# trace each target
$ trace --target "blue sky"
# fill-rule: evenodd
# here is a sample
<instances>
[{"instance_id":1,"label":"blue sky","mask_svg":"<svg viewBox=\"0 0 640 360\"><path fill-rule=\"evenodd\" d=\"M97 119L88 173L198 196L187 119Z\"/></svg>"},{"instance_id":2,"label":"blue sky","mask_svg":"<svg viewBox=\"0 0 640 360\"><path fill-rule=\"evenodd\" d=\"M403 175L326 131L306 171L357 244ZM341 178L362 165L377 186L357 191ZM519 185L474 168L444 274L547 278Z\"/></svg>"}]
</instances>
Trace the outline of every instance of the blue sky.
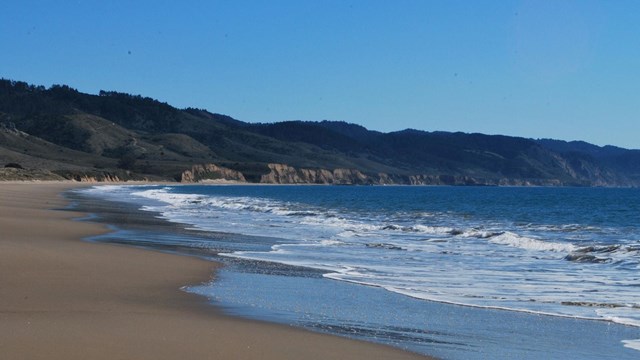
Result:
<instances>
[{"instance_id":1,"label":"blue sky","mask_svg":"<svg viewBox=\"0 0 640 360\"><path fill-rule=\"evenodd\" d=\"M373 1L277 1L57 1L3 0L0 4L0 77L42 85L67 84L83 92L96 93L100 90L115 90L152 97L181 108L191 106L229 115L244 121L267 122L286 120L345 120L384 132L408 128L500 134L539 138L546 137L640 148L640 1L452 1Z\"/></svg>"}]
</instances>

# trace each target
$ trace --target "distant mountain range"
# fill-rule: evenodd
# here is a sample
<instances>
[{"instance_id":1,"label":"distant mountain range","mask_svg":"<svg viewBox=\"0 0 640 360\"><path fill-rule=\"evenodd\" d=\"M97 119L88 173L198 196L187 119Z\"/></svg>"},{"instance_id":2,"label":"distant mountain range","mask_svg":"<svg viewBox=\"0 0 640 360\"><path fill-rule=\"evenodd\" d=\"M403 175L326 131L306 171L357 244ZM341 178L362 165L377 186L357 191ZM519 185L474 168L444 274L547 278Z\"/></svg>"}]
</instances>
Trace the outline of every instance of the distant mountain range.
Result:
<instances>
[{"instance_id":1,"label":"distant mountain range","mask_svg":"<svg viewBox=\"0 0 640 360\"><path fill-rule=\"evenodd\" d=\"M443 132L428 132L410 129L388 133L372 131L359 125L338 121L292 121L258 124L242 122L227 116L193 108L179 109L150 98L122 93L101 91L98 95L85 94L62 84L48 88L2 79L0 85L0 179L39 179L120 180L138 179L188 181L227 181L281 183L481 185L604 186L638 186L640 182L640 151L608 146L602 147L578 141L570 142L547 139L536 140L509 136Z\"/></svg>"}]
</instances>

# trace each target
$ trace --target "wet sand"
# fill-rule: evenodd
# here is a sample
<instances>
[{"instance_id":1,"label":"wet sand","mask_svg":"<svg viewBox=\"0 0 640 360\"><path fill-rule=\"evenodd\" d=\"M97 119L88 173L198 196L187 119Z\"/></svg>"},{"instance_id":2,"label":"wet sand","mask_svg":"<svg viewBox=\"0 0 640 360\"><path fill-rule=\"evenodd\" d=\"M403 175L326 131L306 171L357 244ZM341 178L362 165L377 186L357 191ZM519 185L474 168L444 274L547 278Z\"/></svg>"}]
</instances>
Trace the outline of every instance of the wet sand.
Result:
<instances>
[{"instance_id":1,"label":"wet sand","mask_svg":"<svg viewBox=\"0 0 640 360\"><path fill-rule=\"evenodd\" d=\"M81 185L74 183L0 183L0 355L10 359L425 359L419 355L384 346L306 331L301 329L225 316L201 297L181 291L180 287L209 281L217 265L208 261L123 246L83 242L82 238L107 231L102 225L71 220L83 214L49 209L65 207L66 202L59 194L66 189Z\"/></svg>"}]
</instances>

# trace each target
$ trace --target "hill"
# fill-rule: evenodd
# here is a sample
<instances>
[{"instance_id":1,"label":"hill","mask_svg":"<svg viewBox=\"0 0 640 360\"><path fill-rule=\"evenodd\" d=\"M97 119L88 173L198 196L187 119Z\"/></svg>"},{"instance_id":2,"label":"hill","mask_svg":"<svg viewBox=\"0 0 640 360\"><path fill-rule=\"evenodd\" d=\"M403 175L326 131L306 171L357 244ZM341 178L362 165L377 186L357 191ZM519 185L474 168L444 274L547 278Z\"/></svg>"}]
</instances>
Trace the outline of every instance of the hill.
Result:
<instances>
[{"instance_id":1,"label":"hill","mask_svg":"<svg viewBox=\"0 0 640 360\"><path fill-rule=\"evenodd\" d=\"M82 93L65 85L55 85L49 88L3 79L0 83L0 167L9 164L19 165L0 170L0 178L62 178L84 180L140 179L190 181L227 179L237 181L289 183L384 184L510 185L625 186L637 186L640 182L640 151L597 146L582 142L566 142L555 140L539 140L493 135L423 131L410 129L389 133L371 131L359 125L335 121L292 121L264 124L245 123L227 116L193 108L179 109L150 98L111 91L101 91L96 95Z\"/></svg>"}]
</instances>

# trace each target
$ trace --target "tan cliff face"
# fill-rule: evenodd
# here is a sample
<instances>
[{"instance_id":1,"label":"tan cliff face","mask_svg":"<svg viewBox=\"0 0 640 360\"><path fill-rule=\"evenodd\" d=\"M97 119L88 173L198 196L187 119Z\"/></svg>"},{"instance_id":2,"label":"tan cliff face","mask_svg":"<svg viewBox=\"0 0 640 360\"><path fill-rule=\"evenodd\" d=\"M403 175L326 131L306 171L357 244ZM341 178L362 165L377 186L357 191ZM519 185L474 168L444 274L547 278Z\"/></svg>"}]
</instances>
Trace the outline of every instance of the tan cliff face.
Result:
<instances>
[{"instance_id":1,"label":"tan cliff face","mask_svg":"<svg viewBox=\"0 0 640 360\"><path fill-rule=\"evenodd\" d=\"M382 173L372 174L365 174L358 170L354 169L339 168L334 170L322 169L296 168L285 164L271 163L267 165L268 173L261 175L256 182L266 184L319 184L342 185L440 185L463 186L559 186L563 184L560 180L554 179L538 180L540 179L485 178L446 174L436 175L432 174L402 175ZM204 164L194 166L181 174L180 181L189 183L210 181L217 182L235 182L244 183L248 182L242 172L213 164Z\"/></svg>"},{"instance_id":2,"label":"tan cliff face","mask_svg":"<svg viewBox=\"0 0 640 360\"><path fill-rule=\"evenodd\" d=\"M251 182L270 184L316 184L339 185L429 185L476 186L563 186L562 181L555 179L544 179L485 178L454 175L435 175L431 174L403 175L382 173L372 174L367 174L355 169L338 168L333 170L322 169L297 168L284 164L271 163L266 165L267 173L255 178ZM147 178L132 178L130 172L113 173L105 171L79 172L71 170L59 173L55 173L42 169L18 169L9 167L0 169L0 180L61 180L65 179L82 182L117 182L130 180L147 181ZM215 183L245 183L249 182L242 172L213 164L192 165L191 169L183 171L179 176L179 180L184 183L210 182ZM587 171L592 169L583 169Z\"/></svg>"},{"instance_id":3,"label":"tan cliff face","mask_svg":"<svg viewBox=\"0 0 640 360\"><path fill-rule=\"evenodd\" d=\"M181 175L180 182L199 182L209 180L223 180L241 182L247 182L244 176L241 172L212 164L205 164L201 165L195 165L189 170L184 171Z\"/></svg>"},{"instance_id":4,"label":"tan cliff face","mask_svg":"<svg viewBox=\"0 0 640 360\"><path fill-rule=\"evenodd\" d=\"M281 184L370 184L375 182L370 177L357 170L351 169L335 169L332 171L324 169L307 169L303 168L297 169L285 164L268 164L269 173L261 176L260 183Z\"/></svg>"},{"instance_id":5,"label":"tan cliff face","mask_svg":"<svg viewBox=\"0 0 640 360\"><path fill-rule=\"evenodd\" d=\"M273 184L343 184L347 185L356 184L377 184L381 183L380 178L368 176L357 170L353 169L333 169L335 170L319 169L295 168L285 164L278 164L272 163L267 165L269 172L260 176L258 183ZM230 169L213 164L194 165L191 169L183 172L180 177L180 181L189 183L209 181L213 180L222 181L247 182L245 176L239 171Z\"/></svg>"}]
</instances>

